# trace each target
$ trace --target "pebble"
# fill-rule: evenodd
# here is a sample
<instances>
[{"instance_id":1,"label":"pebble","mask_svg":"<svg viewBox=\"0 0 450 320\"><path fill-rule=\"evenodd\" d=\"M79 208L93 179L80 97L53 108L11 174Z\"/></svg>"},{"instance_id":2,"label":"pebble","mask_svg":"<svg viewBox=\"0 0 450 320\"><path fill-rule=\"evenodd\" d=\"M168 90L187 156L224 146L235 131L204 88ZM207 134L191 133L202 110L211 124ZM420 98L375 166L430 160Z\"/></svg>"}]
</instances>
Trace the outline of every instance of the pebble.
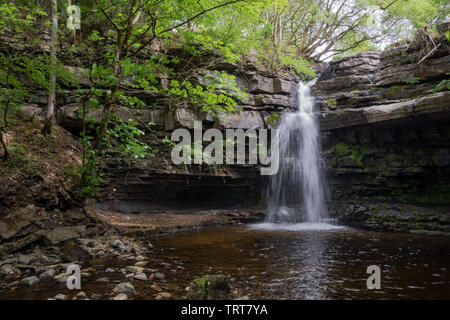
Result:
<instances>
[{"instance_id":1,"label":"pebble","mask_svg":"<svg viewBox=\"0 0 450 320\"><path fill-rule=\"evenodd\" d=\"M135 263L135 266L139 267L143 267L147 265L148 263L148 261L139 261Z\"/></svg>"},{"instance_id":2,"label":"pebble","mask_svg":"<svg viewBox=\"0 0 450 320\"><path fill-rule=\"evenodd\" d=\"M107 277L104 277L100 278L94 281L97 282L103 282L101 283L109 282L109 279Z\"/></svg>"},{"instance_id":3,"label":"pebble","mask_svg":"<svg viewBox=\"0 0 450 320\"><path fill-rule=\"evenodd\" d=\"M145 257L141 255L137 256L136 259L138 261L142 261L146 260L146 257Z\"/></svg>"},{"instance_id":4,"label":"pebble","mask_svg":"<svg viewBox=\"0 0 450 320\"><path fill-rule=\"evenodd\" d=\"M156 300L171 299L172 297L173 296L169 293L165 292L163 292L159 293L156 297Z\"/></svg>"},{"instance_id":5,"label":"pebble","mask_svg":"<svg viewBox=\"0 0 450 320\"><path fill-rule=\"evenodd\" d=\"M6 285L6 288L10 288L18 286L20 283L19 281L16 281L12 282Z\"/></svg>"},{"instance_id":6,"label":"pebble","mask_svg":"<svg viewBox=\"0 0 450 320\"><path fill-rule=\"evenodd\" d=\"M113 241L109 244L114 248L121 248L119 247L124 246L123 242L117 239Z\"/></svg>"},{"instance_id":7,"label":"pebble","mask_svg":"<svg viewBox=\"0 0 450 320\"><path fill-rule=\"evenodd\" d=\"M56 300L66 300L67 298L67 296L63 294L58 294L53 298Z\"/></svg>"},{"instance_id":8,"label":"pebble","mask_svg":"<svg viewBox=\"0 0 450 320\"><path fill-rule=\"evenodd\" d=\"M144 272L144 268L143 267L135 266L127 266L126 269L127 270L130 272L136 273L140 273Z\"/></svg>"},{"instance_id":9,"label":"pebble","mask_svg":"<svg viewBox=\"0 0 450 320\"><path fill-rule=\"evenodd\" d=\"M115 270L111 268L107 268L105 271L105 273L112 273L117 272Z\"/></svg>"},{"instance_id":10,"label":"pebble","mask_svg":"<svg viewBox=\"0 0 450 320\"><path fill-rule=\"evenodd\" d=\"M152 289L158 292L161 292L162 290L162 289L159 285L155 284L154 283L151 287ZM189 290L189 287L188 288Z\"/></svg>"},{"instance_id":11,"label":"pebble","mask_svg":"<svg viewBox=\"0 0 450 320\"><path fill-rule=\"evenodd\" d=\"M100 294L92 294L90 297L91 300L98 300L102 298L102 295Z\"/></svg>"},{"instance_id":12,"label":"pebble","mask_svg":"<svg viewBox=\"0 0 450 320\"><path fill-rule=\"evenodd\" d=\"M76 298L83 299L87 299L87 296L85 292L81 291L76 295Z\"/></svg>"},{"instance_id":13,"label":"pebble","mask_svg":"<svg viewBox=\"0 0 450 320\"><path fill-rule=\"evenodd\" d=\"M18 258L18 262L21 264L25 265L29 265L32 261L33 259L34 261L34 257L33 256L25 255L20 255Z\"/></svg>"},{"instance_id":14,"label":"pebble","mask_svg":"<svg viewBox=\"0 0 450 320\"><path fill-rule=\"evenodd\" d=\"M35 276L32 276L22 279L20 283L23 285L28 286L32 286L40 282L39 278Z\"/></svg>"},{"instance_id":15,"label":"pebble","mask_svg":"<svg viewBox=\"0 0 450 320\"><path fill-rule=\"evenodd\" d=\"M128 296L126 294L120 293L122 294L119 294L112 299L114 300L128 300Z\"/></svg>"},{"instance_id":16,"label":"pebble","mask_svg":"<svg viewBox=\"0 0 450 320\"><path fill-rule=\"evenodd\" d=\"M155 279L158 280L163 280L165 279L165 275L162 273L158 272L153 275L155 275Z\"/></svg>"},{"instance_id":17,"label":"pebble","mask_svg":"<svg viewBox=\"0 0 450 320\"><path fill-rule=\"evenodd\" d=\"M120 252L123 253L130 253L134 250L129 246L127 246L123 245L119 247Z\"/></svg>"},{"instance_id":18,"label":"pebble","mask_svg":"<svg viewBox=\"0 0 450 320\"><path fill-rule=\"evenodd\" d=\"M117 285L116 286L113 290L114 293L118 294L122 293L128 295L126 296L135 295L136 293L136 291L133 285L129 283L121 283Z\"/></svg>"},{"instance_id":19,"label":"pebble","mask_svg":"<svg viewBox=\"0 0 450 320\"><path fill-rule=\"evenodd\" d=\"M147 281L147 277L145 273L136 273L134 276L134 277L136 280Z\"/></svg>"},{"instance_id":20,"label":"pebble","mask_svg":"<svg viewBox=\"0 0 450 320\"><path fill-rule=\"evenodd\" d=\"M54 278L56 273L56 270L54 269L50 269L40 274L39 277L42 280L49 280Z\"/></svg>"}]
</instances>

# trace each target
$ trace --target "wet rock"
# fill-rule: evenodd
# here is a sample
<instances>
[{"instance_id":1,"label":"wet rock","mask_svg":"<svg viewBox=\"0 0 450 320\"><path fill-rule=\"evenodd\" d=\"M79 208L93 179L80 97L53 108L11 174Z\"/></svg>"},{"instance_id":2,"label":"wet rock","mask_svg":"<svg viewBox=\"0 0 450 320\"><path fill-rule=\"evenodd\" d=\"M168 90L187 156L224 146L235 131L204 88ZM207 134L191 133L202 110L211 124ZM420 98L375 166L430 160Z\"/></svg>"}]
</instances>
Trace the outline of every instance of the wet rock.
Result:
<instances>
[{"instance_id":1,"label":"wet rock","mask_svg":"<svg viewBox=\"0 0 450 320\"><path fill-rule=\"evenodd\" d=\"M17 260L19 264L28 265L30 265L32 261L36 260L37 259L33 256L27 255L19 255L18 260Z\"/></svg>"},{"instance_id":2,"label":"wet rock","mask_svg":"<svg viewBox=\"0 0 450 320\"><path fill-rule=\"evenodd\" d=\"M119 294L125 294L128 296L132 296L136 294L136 291L134 287L131 283L121 283L117 285L116 285L114 289L113 290L114 293Z\"/></svg>"},{"instance_id":3,"label":"wet rock","mask_svg":"<svg viewBox=\"0 0 450 320\"><path fill-rule=\"evenodd\" d=\"M159 285L155 283L156 284L151 285L151 288L156 291L159 292L163 291L162 290L162 289Z\"/></svg>"},{"instance_id":4,"label":"wet rock","mask_svg":"<svg viewBox=\"0 0 450 320\"><path fill-rule=\"evenodd\" d=\"M133 252L133 248L131 246L121 245L123 246L119 246L119 248L117 249L119 249L121 253L129 253Z\"/></svg>"},{"instance_id":5,"label":"wet rock","mask_svg":"<svg viewBox=\"0 0 450 320\"><path fill-rule=\"evenodd\" d=\"M134 279L142 281L147 281L147 277L145 273L137 273L134 275Z\"/></svg>"},{"instance_id":6,"label":"wet rock","mask_svg":"<svg viewBox=\"0 0 450 320\"><path fill-rule=\"evenodd\" d=\"M135 263L135 266L140 267L144 267L150 262L146 261L139 261Z\"/></svg>"},{"instance_id":7,"label":"wet rock","mask_svg":"<svg viewBox=\"0 0 450 320\"><path fill-rule=\"evenodd\" d=\"M39 277L42 280L50 280L54 278L56 273L56 270L54 269L50 269L40 274Z\"/></svg>"},{"instance_id":8,"label":"wet rock","mask_svg":"<svg viewBox=\"0 0 450 320\"><path fill-rule=\"evenodd\" d=\"M169 293L165 292L161 292L156 296L156 300L167 300L172 299L172 295Z\"/></svg>"},{"instance_id":9,"label":"wet rock","mask_svg":"<svg viewBox=\"0 0 450 320\"><path fill-rule=\"evenodd\" d=\"M232 298L230 292L230 287L228 281L226 277L222 275L208 275L201 278L194 280L189 287L187 299L190 300L229 300Z\"/></svg>"},{"instance_id":10,"label":"wet rock","mask_svg":"<svg viewBox=\"0 0 450 320\"><path fill-rule=\"evenodd\" d=\"M154 274L154 276L156 280L161 280L159 281L165 280L165 275L162 273L158 272Z\"/></svg>"},{"instance_id":11,"label":"wet rock","mask_svg":"<svg viewBox=\"0 0 450 320\"><path fill-rule=\"evenodd\" d=\"M57 294L54 298L54 300L61 300L59 301L63 300L67 300L68 298L66 295L62 294Z\"/></svg>"},{"instance_id":12,"label":"wet rock","mask_svg":"<svg viewBox=\"0 0 450 320\"><path fill-rule=\"evenodd\" d=\"M35 276L31 276L26 278L25 278L20 281L21 285L28 286L32 286L40 282L39 278Z\"/></svg>"},{"instance_id":13,"label":"wet rock","mask_svg":"<svg viewBox=\"0 0 450 320\"><path fill-rule=\"evenodd\" d=\"M117 295L112 299L115 300L128 300L128 296L125 294L122 293Z\"/></svg>"},{"instance_id":14,"label":"wet rock","mask_svg":"<svg viewBox=\"0 0 450 320\"><path fill-rule=\"evenodd\" d=\"M127 270L134 273L141 273L145 271L145 268L137 266L127 266L126 269Z\"/></svg>"},{"instance_id":15,"label":"wet rock","mask_svg":"<svg viewBox=\"0 0 450 320\"><path fill-rule=\"evenodd\" d=\"M19 281L15 281L13 282L12 282L6 285L6 288L10 288L19 286L20 284L20 282Z\"/></svg>"},{"instance_id":16,"label":"wet rock","mask_svg":"<svg viewBox=\"0 0 450 320\"><path fill-rule=\"evenodd\" d=\"M121 240L117 239L115 240L113 240L110 244L111 247L118 249L123 246L124 246L123 242Z\"/></svg>"},{"instance_id":17,"label":"wet rock","mask_svg":"<svg viewBox=\"0 0 450 320\"><path fill-rule=\"evenodd\" d=\"M0 274L4 275L5 276L13 276L20 275L20 273L21 273L19 269L9 264L5 264L0 267Z\"/></svg>"}]
</instances>

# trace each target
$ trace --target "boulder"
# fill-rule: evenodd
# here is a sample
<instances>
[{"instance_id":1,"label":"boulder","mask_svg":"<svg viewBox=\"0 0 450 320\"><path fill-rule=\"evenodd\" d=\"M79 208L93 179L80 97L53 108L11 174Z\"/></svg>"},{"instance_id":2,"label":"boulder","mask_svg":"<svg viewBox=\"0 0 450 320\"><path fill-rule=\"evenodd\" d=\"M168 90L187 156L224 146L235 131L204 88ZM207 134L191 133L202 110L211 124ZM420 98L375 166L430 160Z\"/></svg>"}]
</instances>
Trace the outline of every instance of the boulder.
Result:
<instances>
[{"instance_id":1,"label":"boulder","mask_svg":"<svg viewBox=\"0 0 450 320\"><path fill-rule=\"evenodd\" d=\"M40 282L39 278L35 276L32 276L22 279L20 283L25 286L32 286Z\"/></svg>"},{"instance_id":2,"label":"boulder","mask_svg":"<svg viewBox=\"0 0 450 320\"><path fill-rule=\"evenodd\" d=\"M73 242L69 242L64 245L64 246L60 251L60 255L64 260L66 262L75 262L86 261L92 258L92 256L90 252L81 246Z\"/></svg>"},{"instance_id":3,"label":"boulder","mask_svg":"<svg viewBox=\"0 0 450 320\"><path fill-rule=\"evenodd\" d=\"M28 205L28 207L20 208L8 215L0 221L0 240L8 240L28 228L32 223L35 211L35 205Z\"/></svg>"},{"instance_id":4,"label":"boulder","mask_svg":"<svg viewBox=\"0 0 450 320\"><path fill-rule=\"evenodd\" d=\"M27 105L23 105L18 108L18 115L24 119L31 119L36 118L40 120L44 119L43 113L43 109L41 108L36 104L29 104Z\"/></svg>"},{"instance_id":5,"label":"boulder","mask_svg":"<svg viewBox=\"0 0 450 320\"><path fill-rule=\"evenodd\" d=\"M48 232L42 232L45 241L50 244L52 245L56 245L70 240L74 240L80 237L80 232L79 234L80 229L75 227L58 227Z\"/></svg>"}]
</instances>

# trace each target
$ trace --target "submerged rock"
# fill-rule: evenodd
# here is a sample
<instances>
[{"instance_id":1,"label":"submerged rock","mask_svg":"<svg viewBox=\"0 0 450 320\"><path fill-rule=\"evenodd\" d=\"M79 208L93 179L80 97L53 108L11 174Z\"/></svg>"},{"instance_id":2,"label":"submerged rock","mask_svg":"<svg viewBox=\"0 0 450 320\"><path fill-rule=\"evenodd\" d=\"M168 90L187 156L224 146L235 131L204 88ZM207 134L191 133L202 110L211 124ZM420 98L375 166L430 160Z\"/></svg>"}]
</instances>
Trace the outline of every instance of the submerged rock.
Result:
<instances>
[{"instance_id":1,"label":"submerged rock","mask_svg":"<svg viewBox=\"0 0 450 320\"><path fill-rule=\"evenodd\" d=\"M208 275L201 278L194 280L191 284L188 289L188 293L187 300L228 300L232 299L230 291L230 287L228 281L226 277L222 275Z\"/></svg>"}]
</instances>

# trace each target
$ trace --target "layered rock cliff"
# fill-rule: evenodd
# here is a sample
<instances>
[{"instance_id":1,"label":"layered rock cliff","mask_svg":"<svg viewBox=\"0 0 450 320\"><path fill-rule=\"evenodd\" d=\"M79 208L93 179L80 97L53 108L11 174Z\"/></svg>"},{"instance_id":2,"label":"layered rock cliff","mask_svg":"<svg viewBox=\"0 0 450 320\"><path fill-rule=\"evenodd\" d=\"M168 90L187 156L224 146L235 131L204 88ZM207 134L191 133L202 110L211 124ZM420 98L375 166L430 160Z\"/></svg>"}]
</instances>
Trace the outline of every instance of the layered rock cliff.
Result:
<instances>
[{"instance_id":1,"label":"layered rock cliff","mask_svg":"<svg viewBox=\"0 0 450 320\"><path fill-rule=\"evenodd\" d=\"M404 209L404 203L426 206L450 206L450 92L433 90L441 81L449 79L450 65L450 47L447 39L442 35L437 43L437 51L421 62L424 55L420 43L416 40L396 45L382 52L370 51L337 61L333 61L319 79L314 89L321 112L320 122L325 142L324 157L327 163L333 192L334 213L340 216L349 223L367 227L394 230L407 228L450 231L450 210L443 211ZM417 222L416 226L401 224L400 220ZM390 222L386 227L380 222L383 216ZM369 205L372 203L388 203L388 206ZM379 214L391 210L396 215ZM370 220L375 214L378 220ZM441 26L447 30L449 25Z\"/></svg>"}]
</instances>

